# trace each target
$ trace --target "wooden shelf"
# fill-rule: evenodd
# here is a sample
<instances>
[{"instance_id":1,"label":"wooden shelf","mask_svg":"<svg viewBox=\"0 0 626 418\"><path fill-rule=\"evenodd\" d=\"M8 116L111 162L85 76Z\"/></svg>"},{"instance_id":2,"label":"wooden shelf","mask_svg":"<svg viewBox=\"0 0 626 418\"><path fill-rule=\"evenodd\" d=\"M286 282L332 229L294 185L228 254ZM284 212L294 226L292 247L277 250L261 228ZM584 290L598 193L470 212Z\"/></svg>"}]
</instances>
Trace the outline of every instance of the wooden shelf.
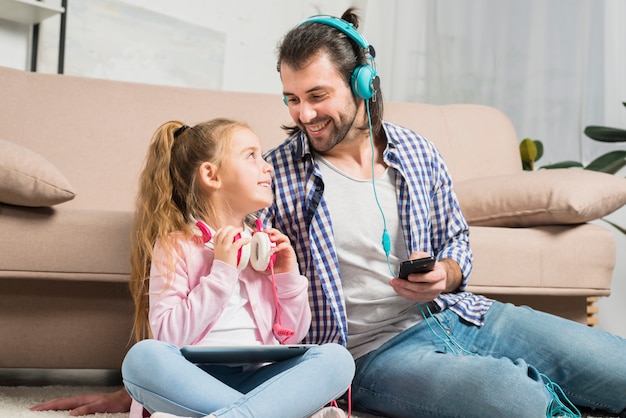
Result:
<instances>
[{"instance_id":1,"label":"wooden shelf","mask_svg":"<svg viewBox=\"0 0 626 418\"><path fill-rule=\"evenodd\" d=\"M20 23L31 25L37 24L44 20L55 15L64 13L64 8L52 6L45 3L34 0L0 0L0 18Z\"/></svg>"}]
</instances>

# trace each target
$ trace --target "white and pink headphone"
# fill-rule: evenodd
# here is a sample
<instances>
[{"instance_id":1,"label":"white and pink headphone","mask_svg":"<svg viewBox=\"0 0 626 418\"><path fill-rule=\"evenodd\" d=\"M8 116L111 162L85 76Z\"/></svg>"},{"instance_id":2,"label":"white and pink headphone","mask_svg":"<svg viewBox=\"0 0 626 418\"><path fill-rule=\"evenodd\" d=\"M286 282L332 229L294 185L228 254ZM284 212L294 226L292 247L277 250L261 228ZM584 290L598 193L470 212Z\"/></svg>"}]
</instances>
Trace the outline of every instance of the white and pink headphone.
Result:
<instances>
[{"instance_id":1,"label":"white and pink headphone","mask_svg":"<svg viewBox=\"0 0 626 418\"><path fill-rule=\"evenodd\" d=\"M238 270L243 270L250 263L254 270L264 272L269 269L271 270L273 289L274 302L276 311L276 321L273 327L273 331L281 344L294 334L294 331L283 327L281 321L280 307L278 302L278 298L273 268L276 258L276 254L272 251L276 245L270 239L268 234L264 232L261 220L255 219L256 230L251 232L246 229L235 236L234 241L243 237L251 237L250 243L242 246L238 253L238 259L237 266ZM213 234L210 228L203 221L198 221L191 217L192 221L195 222L195 227L200 231L202 241L208 248L213 248L212 238Z\"/></svg>"},{"instance_id":2,"label":"white and pink headphone","mask_svg":"<svg viewBox=\"0 0 626 418\"><path fill-rule=\"evenodd\" d=\"M256 231L246 229L235 236L235 240L242 238L251 238L250 243L242 246L238 252L238 257L237 266L238 270L243 270L250 263L255 270L262 272L273 266L276 256L272 251L275 245L264 231L261 221L256 218ZM212 249L213 245L212 239L213 233L209 227L204 222L196 220L192 218L195 222L196 228L200 231L203 244Z\"/></svg>"}]
</instances>

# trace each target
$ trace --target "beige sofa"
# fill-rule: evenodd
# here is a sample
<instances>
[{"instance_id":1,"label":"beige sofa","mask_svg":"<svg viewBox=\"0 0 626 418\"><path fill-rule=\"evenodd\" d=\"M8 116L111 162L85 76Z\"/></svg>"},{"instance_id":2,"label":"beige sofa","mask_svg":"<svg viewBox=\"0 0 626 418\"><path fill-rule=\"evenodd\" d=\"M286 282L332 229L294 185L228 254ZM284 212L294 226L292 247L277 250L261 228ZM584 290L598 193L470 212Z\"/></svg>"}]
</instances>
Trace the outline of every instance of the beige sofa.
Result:
<instances>
[{"instance_id":1,"label":"beige sofa","mask_svg":"<svg viewBox=\"0 0 626 418\"><path fill-rule=\"evenodd\" d=\"M268 150L286 137L279 126L290 121L280 96L167 87L32 73L0 67L0 222L0 368L118 368L130 341L132 304L127 288L129 273L129 234L138 173L142 165L148 141L157 125L176 118L190 125L219 115L244 120L257 132ZM442 152L454 177L462 207L471 224L471 241L475 254L475 267L470 281L472 290L504 300L526 304L585 322L587 296L608 296L616 254L612 232L588 221L625 204L626 181L610 175L566 172L559 175L522 172L517 146L518 138L508 118L496 109L473 105L435 105L386 103L386 119L414 129L432 140Z\"/></svg>"}]
</instances>

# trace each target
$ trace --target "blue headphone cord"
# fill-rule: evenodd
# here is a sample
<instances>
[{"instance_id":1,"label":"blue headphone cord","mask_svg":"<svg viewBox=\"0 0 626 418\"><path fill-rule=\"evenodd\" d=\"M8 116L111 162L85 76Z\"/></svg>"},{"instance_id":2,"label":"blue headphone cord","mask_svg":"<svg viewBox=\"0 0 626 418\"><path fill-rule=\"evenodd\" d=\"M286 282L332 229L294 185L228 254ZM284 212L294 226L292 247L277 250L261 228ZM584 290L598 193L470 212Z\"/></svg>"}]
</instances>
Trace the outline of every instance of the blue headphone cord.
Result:
<instances>
[{"instance_id":1,"label":"blue headphone cord","mask_svg":"<svg viewBox=\"0 0 626 418\"><path fill-rule=\"evenodd\" d=\"M370 112L369 100L365 100L367 114L368 120L369 136L371 148L371 179L375 200L383 220L383 232L381 241L387 260L387 265L392 277L396 277L396 274L391 267L390 258L391 240L387 228L386 218L378 198L375 181L375 159L376 153L374 145Z\"/></svg>"}]
</instances>

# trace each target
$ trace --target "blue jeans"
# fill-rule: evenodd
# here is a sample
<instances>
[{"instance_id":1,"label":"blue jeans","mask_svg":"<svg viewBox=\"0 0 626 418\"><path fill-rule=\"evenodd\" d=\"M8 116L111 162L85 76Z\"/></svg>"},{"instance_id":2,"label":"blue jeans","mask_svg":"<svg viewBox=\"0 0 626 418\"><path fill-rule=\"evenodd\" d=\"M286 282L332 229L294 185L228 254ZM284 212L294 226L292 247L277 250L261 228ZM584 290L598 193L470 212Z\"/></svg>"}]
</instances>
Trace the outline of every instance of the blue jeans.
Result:
<instances>
[{"instance_id":1,"label":"blue jeans","mask_svg":"<svg viewBox=\"0 0 626 418\"><path fill-rule=\"evenodd\" d=\"M618 413L626 408L626 340L587 326L527 308L496 302L487 312L485 325L480 328L466 323L448 309L414 326L357 360L357 369L352 388L354 408L391 417L481 417L545 417L551 396L540 373L559 385L574 405ZM445 336L443 329L457 342L458 346L434 335Z\"/></svg>"},{"instance_id":2,"label":"blue jeans","mask_svg":"<svg viewBox=\"0 0 626 418\"><path fill-rule=\"evenodd\" d=\"M271 364L252 370L221 365L196 365L185 359L175 345L156 340L144 340L134 345L127 354L122 365L123 382L130 395L150 412L160 411L188 417L204 416L212 413L220 417L307 417L331 401L341 396L348 388L354 375L355 365L350 353L342 346L335 344L327 344L312 348L299 357Z\"/></svg>"}]
</instances>

